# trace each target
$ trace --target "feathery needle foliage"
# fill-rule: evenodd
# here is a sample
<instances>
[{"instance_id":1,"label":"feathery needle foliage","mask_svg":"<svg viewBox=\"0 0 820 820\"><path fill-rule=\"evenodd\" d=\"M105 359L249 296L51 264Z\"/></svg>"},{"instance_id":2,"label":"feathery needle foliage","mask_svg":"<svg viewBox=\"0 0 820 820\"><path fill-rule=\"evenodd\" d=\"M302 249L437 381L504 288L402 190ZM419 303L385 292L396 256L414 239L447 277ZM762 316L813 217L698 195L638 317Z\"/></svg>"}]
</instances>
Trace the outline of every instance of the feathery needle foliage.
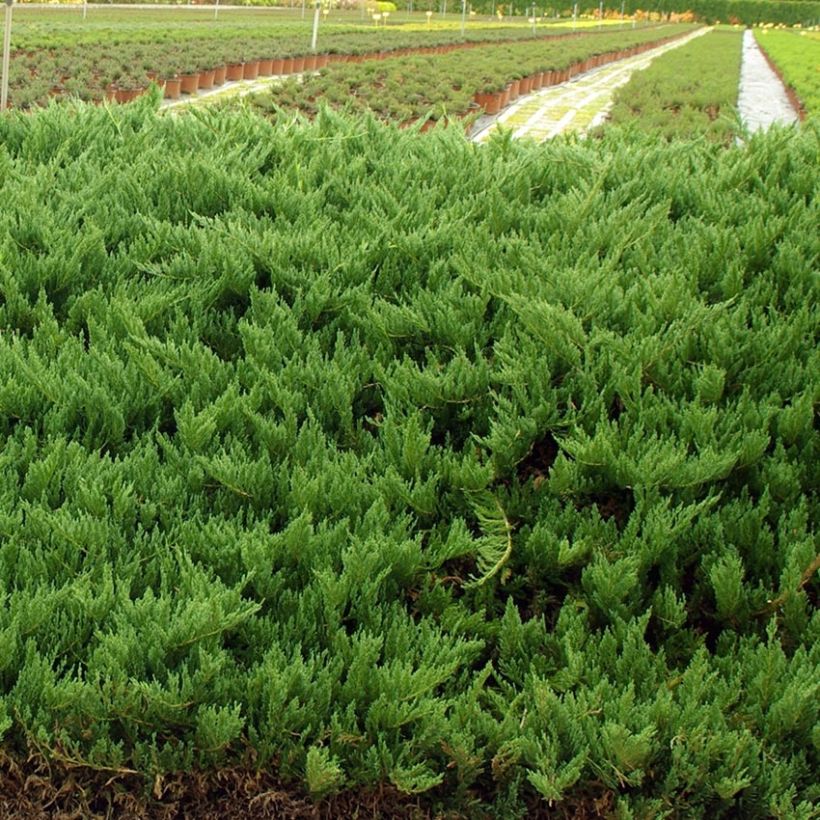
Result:
<instances>
[{"instance_id":1,"label":"feathery needle foliage","mask_svg":"<svg viewBox=\"0 0 820 820\"><path fill-rule=\"evenodd\" d=\"M117 109L63 106L0 118L0 726L4 762L35 756L119 778L138 771L159 797L168 774L241 766L274 772L280 782L318 802L346 790L386 787L431 810L521 818L542 807L609 806L623 817L813 817L817 800L820 616L817 611L818 359L818 126L754 135L742 149L609 132L600 140L559 140L540 147L499 139L479 148L445 127L423 136L322 110L314 121L270 121L241 110L160 118L151 99Z\"/></svg>"}]
</instances>

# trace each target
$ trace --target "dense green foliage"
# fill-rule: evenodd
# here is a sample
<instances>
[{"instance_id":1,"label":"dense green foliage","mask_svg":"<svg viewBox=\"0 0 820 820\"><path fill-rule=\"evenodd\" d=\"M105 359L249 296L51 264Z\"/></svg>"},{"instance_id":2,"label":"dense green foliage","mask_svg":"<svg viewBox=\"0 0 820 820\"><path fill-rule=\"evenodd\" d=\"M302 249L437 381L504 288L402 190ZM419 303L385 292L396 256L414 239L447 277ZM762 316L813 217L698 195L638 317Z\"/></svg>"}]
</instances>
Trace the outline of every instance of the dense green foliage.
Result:
<instances>
[{"instance_id":1,"label":"dense green foliage","mask_svg":"<svg viewBox=\"0 0 820 820\"><path fill-rule=\"evenodd\" d=\"M333 64L315 75L292 79L251 96L250 103L267 114L300 111L314 117L322 105L349 111L371 111L385 121L406 122L428 115L434 119L466 115L477 91L501 90L511 81L536 72L564 69L596 55L612 53L635 46L664 41L692 30L688 25L663 25L642 29L585 34L575 37L503 45L483 45L435 56L415 55L366 64Z\"/></svg>"},{"instance_id":2,"label":"dense green foliage","mask_svg":"<svg viewBox=\"0 0 820 820\"><path fill-rule=\"evenodd\" d=\"M450 128L420 136L363 119L276 124L241 111L158 118L145 101L118 109L58 107L0 118L0 599L0 724L5 752L153 773L246 759L298 781L316 798L340 788L384 782L461 809L490 805L495 816L520 816L527 794L552 802L613 794L623 816L810 817L817 797L819 616L815 610L818 437L813 425L818 398L816 127L753 137L744 149L620 137L520 146L505 138L478 149Z\"/></svg>"},{"instance_id":3,"label":"dense green foliage","mask_svg":"<svg viewBox=\"0 0 820 820\"><path fill-rule=\"evenodd\" d=\"M665 12L681 12L691 11L699 21L710 23L740 23L746 25L762 23L814 25L820 23L820 4L815 0L662 0L657 6ZM655 8L655 4L647 4L645 0L627 0L625 8L629 12L635 9Z\"/></svg>"},{"instance_id":4,"label":"dense green foliage","mask_svg":"<svg viewBox=\"0 0 820 820\"><path fill-rule=\"evenodd\" d=\"M796 93L807 114L820 114L820 35L816 32L796 32L765 30L755 31L757 42L777 67L785 81Z\"/></svg>"},{"instance_id":5,"label":"dense green foliage","mask_svg":"<svg viewBox=\"0 0 820 820\"><path fill-rule=\"evenodd\" d=\"M740 76L742 34L736 31L714 30L658 57L646 70L634 73L629 82L616 92L610 118L613 124L622 125L634 122L642 129L659 133L668 138L695 138L702 135L713 140L726 143L736 136L739 130L739 121L736 109Z\"/></svg>"}]
</instances>

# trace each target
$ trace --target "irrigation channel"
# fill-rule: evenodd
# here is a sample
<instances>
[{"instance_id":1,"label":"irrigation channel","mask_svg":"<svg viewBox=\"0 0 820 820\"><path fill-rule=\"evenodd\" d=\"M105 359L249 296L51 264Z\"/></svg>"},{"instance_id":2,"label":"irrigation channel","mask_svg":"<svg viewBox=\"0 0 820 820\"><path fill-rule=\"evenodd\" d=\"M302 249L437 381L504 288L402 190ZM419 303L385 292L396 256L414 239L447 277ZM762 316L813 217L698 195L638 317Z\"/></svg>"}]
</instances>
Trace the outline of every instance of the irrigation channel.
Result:
<instances>
[{"instance_id":1,"label":"irrigation channel","mask_svg":"<svg viewBox=\"0 0 820 820\"><path fill-rule=\"evenodd\" d=\"M513 130L513 137L543 141L568 132L582 133L604 121L612 105L614 92L628 82L634 72L645 69L653 60L671 50L682 46L712 29L705 27L688 36L635 56L604 65L575 76L568 81L522 97L496 116L483 116L475 123L470 136L474 142L481 143L489 139L498 129ZM751 131L767 127L775 122L794 122L798 116L789 102L781 82L765 61L755 42L751 31L746 31L744 37L743 64L738 105L743 120ZM167 100L162 103L163 109L175 109L238 97L262 90L282 81L284 77L268 77L263 79L230 82L223 86L178 100Z\"/></svg>"}]
</instances>

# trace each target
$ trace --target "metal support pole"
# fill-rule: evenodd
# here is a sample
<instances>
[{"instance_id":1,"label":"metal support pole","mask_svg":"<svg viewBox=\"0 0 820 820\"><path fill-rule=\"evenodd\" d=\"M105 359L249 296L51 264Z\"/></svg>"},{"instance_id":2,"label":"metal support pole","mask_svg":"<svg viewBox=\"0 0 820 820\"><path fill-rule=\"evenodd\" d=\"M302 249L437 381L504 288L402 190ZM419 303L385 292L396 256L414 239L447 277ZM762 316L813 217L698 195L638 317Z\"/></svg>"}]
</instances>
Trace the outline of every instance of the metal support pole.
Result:
<instances>
[{"instance_id":1,"label":"metal support pole","mask_svg":"<svg viewBox=\"0 0 820 820\"><path fill-rule=\"evenodd\" d=\"M87 0L83 0L83 20L86 20L87 16Z\"/></svg>"},{"instance_id":2,"label":"metal support pole","mask_svg":"<svg viewBox=\"0 0 820 820\"><path fill-rule=\"evenodd\" d=\"M215 5L214 14L214 18L215 22L218 18L219 6L219 0L216 0Z\"/></svg>"},{"instance_id":3,"label":"metal support pole","mask_svg":"<svg viewBox=\"0 0 820 820\"><path fill-rule=\"evenodd\" d=\"M321 3L320 0L316 0L315 7L311 43L311 50L316 53L317 47L317 43L319 24L319 20Z\"/></svg>"},{"instance_id":4,"label":"metal support pole","mask_svg":"<svg viewBox=\"0 0 820 820\"><path fill-rule=\"evenodd\" d=\"M461 27L461 37L464 38L465 34L466 10L466 0L462 0L462 4Z\"/></svg>"},{"instance_id":5,"label":"metal support pole","mask_svg":"<svg viewBox=\"0 0 820 820\"><path fill-rule=\"evenodd\" d=\"M306 15L306 0L302 0L301 11L301 18L304 19Z\"/></svg>"},{"instance_id":6,"label":"metal support pole","mask_svg":"<svg viewBox=\"0 0 820 820\"><path fill-rule=\"evenodd\" d=\"M5 19L3 49L2 68L2 88L0 94L0 110L6 110L8 101L9 71L12 18L12 8L13 0L5 0Z\"/></svg>"}]
</instances>

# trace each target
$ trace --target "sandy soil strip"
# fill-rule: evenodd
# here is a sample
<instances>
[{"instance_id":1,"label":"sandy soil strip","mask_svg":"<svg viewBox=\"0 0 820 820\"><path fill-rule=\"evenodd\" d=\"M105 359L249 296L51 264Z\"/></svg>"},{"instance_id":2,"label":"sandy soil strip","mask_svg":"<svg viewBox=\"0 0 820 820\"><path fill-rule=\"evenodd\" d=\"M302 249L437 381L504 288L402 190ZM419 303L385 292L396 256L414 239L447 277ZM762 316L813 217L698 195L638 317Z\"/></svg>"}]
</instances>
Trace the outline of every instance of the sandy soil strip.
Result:
<instances>
[{"instance_id":1,"label":"sandy soil strip","mask_svg":"<svg viewBox=\"0 0 820 820\"><path fill-rule=\"evenodd\" d=\"M784 86L767 62L758 45L751 30L747 29L743 36L743 46L738 106L742 120L750 132L766 129L776 123L787 124L797 122L798 116L787 96Z\"/></svg>"}]
</instances>

